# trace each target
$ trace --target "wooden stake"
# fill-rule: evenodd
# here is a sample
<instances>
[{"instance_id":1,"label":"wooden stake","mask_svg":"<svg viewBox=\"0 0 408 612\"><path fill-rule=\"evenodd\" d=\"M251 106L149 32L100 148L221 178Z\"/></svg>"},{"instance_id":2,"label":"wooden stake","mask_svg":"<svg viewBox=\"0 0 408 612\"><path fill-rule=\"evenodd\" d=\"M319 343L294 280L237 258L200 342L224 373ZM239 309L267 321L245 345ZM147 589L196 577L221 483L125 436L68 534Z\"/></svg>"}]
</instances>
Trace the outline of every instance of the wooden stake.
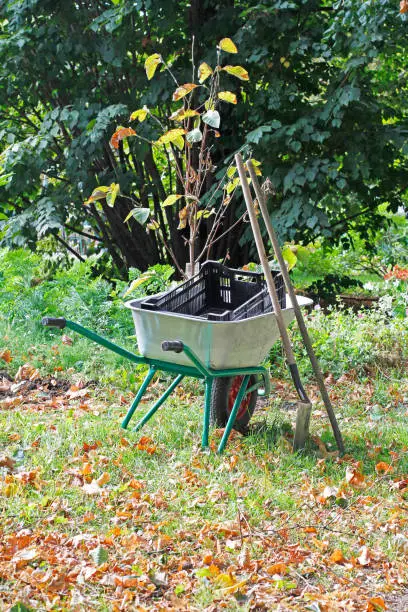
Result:
<instances>
[{"instance_id":1,"label":"wooden stake","mask_svg":"<svg viewBox=\"0 0 408 612\"><path fill-rule=\"evenodd\" d=\"M253 203L251 194L241 155L237 154L235 158L242 188L255 241L260 261L263 268L265 278L274 309L278 326L291 375L300 399L301 413L297 417L297 428L299 422L299 430L297 429L295 433L295 440L297 445L296 450L303 447L308 434L308 427L310 418L311 404L301 381L300 376L287 330L283 318L272 273L270 269ZM307 418L307 408L309 411L309 418Z\"/></svg>"},{"instance_id":2,"label":"wooden stake","mask_svg":"<svg viewBox=\"0 0 408 612\"><path fill-rule=\"evenodd\" d=\"M324 381L323 375L312 345L296 295L284 260L276 234L272 225L266 205L266 199L260 187L252 161L248 159L247 166L263 219L284 279L287 292L290 298L301 335L305 346L318 384L322 399L329 417L340 455L343 455L345 451L342 436L336 418Z\"/></svg>"}]
</instances>

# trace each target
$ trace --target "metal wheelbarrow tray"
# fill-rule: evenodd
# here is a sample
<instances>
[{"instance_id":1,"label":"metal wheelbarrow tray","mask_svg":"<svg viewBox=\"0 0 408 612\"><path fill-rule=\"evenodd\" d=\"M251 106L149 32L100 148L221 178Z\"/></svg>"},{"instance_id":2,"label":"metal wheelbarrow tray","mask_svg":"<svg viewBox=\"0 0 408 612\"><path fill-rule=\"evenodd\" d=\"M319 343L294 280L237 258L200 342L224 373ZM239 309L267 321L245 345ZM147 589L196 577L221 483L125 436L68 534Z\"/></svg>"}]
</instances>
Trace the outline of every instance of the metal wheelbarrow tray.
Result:
<instances>
[{"instance_id":1,"label":"metal wheelbarrow tray","mask_svg":"<svg viewBox=\"0 0 408 612\"><path fill-rule=\"evenodd\" d=\"M126 306L131 309L135 326L138 348L142 356L151 359L162 359L161 343L166 340L178 340L188 345L207 368L218 370L228 368L242 368L262 363L279 337L279 332L274 311L249 318L236 321L213 321L176 313L146 310L141 307L143 299L127 301ZM185 352L168 354L167 360L175 364L192 365ZM286 326L294 319L294 311L288 297L286 297L287 305L282 311ZM305 297L299 296L298 301L301 306L311 305L312 301Z\"/></svg>"}]
</instances>

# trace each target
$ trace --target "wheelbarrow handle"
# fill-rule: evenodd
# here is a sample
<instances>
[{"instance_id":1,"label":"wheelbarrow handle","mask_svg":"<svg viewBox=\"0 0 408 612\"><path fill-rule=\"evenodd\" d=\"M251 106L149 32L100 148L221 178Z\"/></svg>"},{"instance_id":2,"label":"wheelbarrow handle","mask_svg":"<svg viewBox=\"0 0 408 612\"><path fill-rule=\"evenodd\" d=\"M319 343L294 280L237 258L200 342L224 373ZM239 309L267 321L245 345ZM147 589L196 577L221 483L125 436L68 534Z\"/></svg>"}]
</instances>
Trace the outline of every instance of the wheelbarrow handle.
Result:
<instances>
[{"instance_id":1,"label":"wheelbarrow handle","mask_svg":"<svg viewBox=\"0 0 408 612\"><path fill-rule=\"evenodd\" d=\"M183 351L184 347L183 342L179 341L163 341L161 346L163 351L167 352L168 351L177 352L175 353L180 353Z\"/></svg>"},{"instance_id":2,"label":"wheelbarrow handle","mask_svg":"<svg viewBox=\"0 0 408 612\"><path fill-rule=\"evenodd\" d=\"M62 318L44 317L41 322L43 326L56 327L62 329L66 328L66 319L61 317Z\"/></svg>"}]
</instances>

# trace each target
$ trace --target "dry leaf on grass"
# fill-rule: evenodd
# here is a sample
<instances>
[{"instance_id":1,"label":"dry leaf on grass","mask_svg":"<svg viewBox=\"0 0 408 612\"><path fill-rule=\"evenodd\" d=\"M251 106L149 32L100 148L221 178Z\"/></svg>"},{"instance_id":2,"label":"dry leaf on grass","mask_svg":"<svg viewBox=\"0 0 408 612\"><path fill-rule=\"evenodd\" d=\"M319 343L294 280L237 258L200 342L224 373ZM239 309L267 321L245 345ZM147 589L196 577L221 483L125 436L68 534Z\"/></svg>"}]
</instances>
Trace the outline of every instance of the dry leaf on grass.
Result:
<instances>
[{"instance_id":1,"label":"dry leaf on grass","mask_svg":"<svg viewBox=\"0 0 408 612\"><path fill-rule=\"evenodd\" d=\"M357 560L360 565L365 566L369 565L371 562L371 557L370 552L367 546L362 546L359 552L360 552L359 556L358 556Z\"/></svg>"}]
</instances>

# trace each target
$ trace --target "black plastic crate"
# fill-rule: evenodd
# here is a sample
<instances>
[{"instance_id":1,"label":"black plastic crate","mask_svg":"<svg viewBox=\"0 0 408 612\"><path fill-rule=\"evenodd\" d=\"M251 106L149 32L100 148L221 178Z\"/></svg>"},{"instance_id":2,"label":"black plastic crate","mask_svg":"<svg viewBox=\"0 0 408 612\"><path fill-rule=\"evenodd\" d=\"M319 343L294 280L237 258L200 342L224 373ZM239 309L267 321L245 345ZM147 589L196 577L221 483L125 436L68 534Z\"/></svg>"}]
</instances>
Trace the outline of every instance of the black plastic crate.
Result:
<instances>
[{"instance_id":1,"label":"black plastic crate","mask_svg":"<svg viewBox=\"0 0 408 612\"><path fill-rule=\"evenodd\" d=\"M259 273L232 269L217 262L207 261L202 266L199 273L174 289L159 296L144 300L141 304L141 308L150 310L176 313L181 315L196 316L209 320L230 321L244 319L272 311L273 309L263 274ZM285 290L282 276L280 271L272 271L274 278L281 308L285 308Z\"/></svg>"}]
</instances>

